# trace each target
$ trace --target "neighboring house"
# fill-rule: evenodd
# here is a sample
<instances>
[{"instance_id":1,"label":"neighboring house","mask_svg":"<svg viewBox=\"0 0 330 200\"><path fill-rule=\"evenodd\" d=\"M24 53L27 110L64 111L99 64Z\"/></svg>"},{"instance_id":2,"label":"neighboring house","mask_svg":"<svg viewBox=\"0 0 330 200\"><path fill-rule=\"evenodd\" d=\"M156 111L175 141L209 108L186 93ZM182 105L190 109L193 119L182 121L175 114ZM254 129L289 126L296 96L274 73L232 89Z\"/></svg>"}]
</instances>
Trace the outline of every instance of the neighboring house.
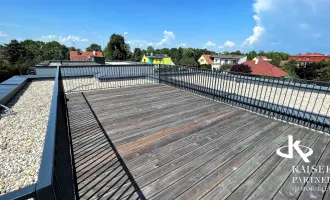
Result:
<instances>
[{"instance_id":1,"label":"neighboring house","mask_svg":"<svg viewBox=\"0 0 330 200\"><path fill-rule=\"evenodd\" d=\"M212 69L219 69L221 65L226 64L239 64L243 63L247 60L247 56L243 55L213 55L209 57L213 60Z\"/></svg>"},{"instance_id":2,"label":"neighboring house","mask_svg":"<svg viewBox=\"0 0 330 200\"><path fill-rule=\"evenodd\" d=\"M165 54L159 54L153 55L152 53L149 55L144 55L141 61L141 62L151 64L158 64L171 65L175 65L171 59L172 58L168 56Z\"/></svg>"},{"instance_id":3,"label":"neighboring house","mask_svg":"<svg viewBox=\"0 0 330 200\"><path fill-rule=\"evenodd\" d=\"M100 60L98 59L103 58L103 60L104 60L102 52L97 51L87 52L70 51L70 60L73 61L89 61Z\"/></svg>"},{"instance_id":4,"label":"neighboring house","mask_svg":"<svg viewBox=\"0 0 330 200\"><path fill-rule=\"evenodd\" d=\"M290 60L294 59L300 63L307 64L305 63L315 62L319 62L325 60L330 60L330 55L326 55L318 53L312 53L308 52L305 54L290 55L288 60L290 61Z\"/></svg>"},{"instance_id":5,"label":"neighboring house","mask_svg":"<svg viewBox=\"0 0 330 200\"><path fill-rule=\"evenodd\" d=\"M258 56L252 59L255 61L258 60L256 59L267 61L269 62L273 59L269 59L265 56Z\"/></svg>"},{"instance_id":6,"label":"neighboring house","mask_svg":"<svg viewBox=\"0 0 330 200\"><path fill-rule=\"evenodd\" d=\"M284 77L288 75L286 72L279 68L273 65L269 62L268 61L260 60L254 60L256 61L250 60L243 63L249 66L250 66L252 71L251 74L256 75L263 75L275 77Z\"/></svg>"},{"instance_id":7,"label":"neighboring house","mask_svg":"<svg viewBox=\"0 0 330 200\"><path fill-rule=\"evenodd\" d=\"M286 65L289 61L283 60L281 60L279 66L282 67Z\"/></svg>"},{"instance_id":8,"label":"neighboring house","mask_svg":"<svg viewBox=\"0 0 330 200\"><path fill-rule=\"evenodd\" d=\"M213 60L211 59L210 55L202 55L199 59L198 61L200 65L210 64L211 66L213 64Z\"/></svg>"}]
</instances>

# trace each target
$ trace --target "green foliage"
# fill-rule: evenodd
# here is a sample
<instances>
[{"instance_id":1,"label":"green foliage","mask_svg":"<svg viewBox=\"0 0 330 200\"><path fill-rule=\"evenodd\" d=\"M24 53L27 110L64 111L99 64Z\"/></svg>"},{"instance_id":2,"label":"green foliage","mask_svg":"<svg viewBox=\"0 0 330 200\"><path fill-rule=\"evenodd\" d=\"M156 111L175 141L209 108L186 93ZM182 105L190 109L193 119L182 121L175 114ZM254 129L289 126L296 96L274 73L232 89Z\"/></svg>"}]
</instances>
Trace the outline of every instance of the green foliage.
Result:
<instances>
[{"instance_id":1,"label":"green foliage","mask_svg":"<svg viewBox=\"0 0 330 200\"><path fill-rule=\"evenodd\" d=\"M226 63L220 66L220 70L223 70L224 71L229 69L233 66L230 64Z\"/></svg>"},{"instance_id":2,"label":"green foliage","mask_svg":"<svg viewBox=\"0 0 330 200\"><path fill-rule=\"evenodd\" d=\"M319 78L320 81L325 81L329 82L330 80L330 61L328 61L325 67L321 70L321 74Z\"/></svg>"},{"instance_id":3,"label":"green foliage","mask_svg":"<svg viewBox=\"0 0 330 200\"><path fill-rule=\"evenodd\" d=\"M140 48L135 48L134 50L133 57L133 61L137 62L141 62L143 56L142 52Z\"/></svg>"},{"instance_id":4,"label":"green foliage","mask_svg":"<svg viewBox=\"0 0 330 200\"><path fill-rule=\"evenodd\" d=\"M112 34L106 48L106 55L105 53L106 60L126 60L129 56L130 51L129 50L129 45L125 43L125 40L123 36L118 34Z\"/></svg>"},{"instance_id":5,"label":"green foliage","mask_svg":"<svg viewBox=\"0 0 330 200\"><path fill-rule=\"evenodd\" d=\"M69 60L69 52L68 48L64 45L63 45L56 41L51 41L53 42L48 42L43 45L42 50L43 53L42 60Z\"/></svg>"},{"instance_id":6,"label":"green foliage","mask_svg":"<svg viewBox=\"0 0 330 200\"><path fill-rule=\"evenodd\" d=\"M154 53L155 51L155 50L152 46L148 46L147 48L147 52L150 53Z\"/></svg>"},{"instance_id":7,"label":"green foliage","mask_svg":"<svg viewBox=\"0 0 330 200\"><path fill-rule=\"evenodd\" d=\"M212 69L212 65L210 64L202 64L204 65L200 65L201 70L202 69L206 69L211 70Z\"/></svg>"},{"instance_id":8,"label":"green foliage","mask_svg":"<svg viewBox=\"0 0 330 200\"><path fill-rule=\"evenodd\" d=\"M92 43L94 44L91 44L88 48L87 46L86 51L102 51L102 49L100 45L96 44Z\"/></svg>"},{"instance_id":9,"label":"green foliage","mask_svg":"<svg viewBox=\"0 0 330 200\"><path fill-rule=\"evenodd\" d=\"M281 61L281 57L279 55L275 55L272 59L270 63L275 66L279 67Z\"/></svg>"},{"instance_id":10,"label":"green foliage","mask_svg":"<svg viewBox=\"0 0 330 200\"><path fill-rule=\"evenodd\" d=\"M286 71L287 72L289 77L294 78L298 78L300 77L296 74L296 70L298 67L298 63L297 61L293 59L294 60L291 60L283 66L284 71Z\"/></svg>"},{"instance_id":11,"label":"green foliage","mask_svg":"<svg viewBox=\"0 0 330 200\"><path fill-rule=\"evenodd\" d=\"M0 83L12 77L13 76L20 74L19 69L17 65L13 65L7 61L5 60L0 60Z\"/></svg>"},{"instance_id":12,"label":"green foliage","mask_svg":"<svg viewBox=\"0 0 330 200\"><path fill-rule=\"evenodd\" d=\"M249 51L251 52L247 53L247 60L251 60L255 58L257 55L256 51L252 50L254 51Z\"/></svg>"},{"instance_id":13,"label":"green foliage","mask_svg":"<svg viewBox=\"0 0 330 200\"><path fill-rule=\"evenodd\" d=\"M252 71L250 67L251 66L249 66L245 64L237 64L233 65L230 69L230 72L234 72L247 73L251 73Z\"/></svg>"},{"instance_id":14,"label":"green foliage","mask_svg":"<svg viewBox=\"0 0 330 200\"><path fill-rule=\"evenodd\" d=\"M238 50L234 52L229 53L232 55L245 55Z\"/></svg>"},{"instance_id":15,"label":"green foliage","mask_svg":"<svg viewBox=\"0 0 330 200\"><path fill-rule=\"evenodd\" d=\"M16 40L10 40L12 41L8 44L5 44L5 48L4 46L5 51L4 55L5 59L9 61L9 63L14 64L18 62L18 61L26 56L26 51L22 45Z\"/></svg>"}]
</instances>

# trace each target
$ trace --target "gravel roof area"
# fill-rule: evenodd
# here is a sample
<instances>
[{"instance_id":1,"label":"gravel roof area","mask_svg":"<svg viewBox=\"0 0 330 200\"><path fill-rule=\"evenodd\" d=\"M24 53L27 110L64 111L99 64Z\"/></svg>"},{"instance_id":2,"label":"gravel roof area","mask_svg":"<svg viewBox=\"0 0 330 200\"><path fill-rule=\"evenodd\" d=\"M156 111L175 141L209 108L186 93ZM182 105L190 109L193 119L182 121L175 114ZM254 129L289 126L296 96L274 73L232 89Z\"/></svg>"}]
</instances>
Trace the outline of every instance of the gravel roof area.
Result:
<instances>
[{"instance_id":1,"label":"gravel roof area","mask_svg":"<svg viewBox=\"0 0 330 200\"><path fill-rule=\"evenodd\" d=\"M25 86L8 105L10 107L16 112L16 114L0 118L0 195L6 193L7 193L37 182L40 163L43 150L45 136L49 115L54 82L53 80L45 80L41 81L33 81Z\"/></svg>"}]
</instances>

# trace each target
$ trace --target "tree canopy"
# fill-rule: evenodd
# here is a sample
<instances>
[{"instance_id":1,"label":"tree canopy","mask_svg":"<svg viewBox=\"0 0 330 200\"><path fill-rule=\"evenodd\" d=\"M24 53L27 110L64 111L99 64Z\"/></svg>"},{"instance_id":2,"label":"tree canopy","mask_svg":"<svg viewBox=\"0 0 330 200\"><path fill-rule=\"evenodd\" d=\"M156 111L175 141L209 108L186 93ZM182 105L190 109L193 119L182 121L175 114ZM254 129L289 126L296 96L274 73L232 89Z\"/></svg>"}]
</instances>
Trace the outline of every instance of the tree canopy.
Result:
<instances>
[{"instance_id":1,"label":"tree canopy","mask_svg":"<svg viewBox=\"0 0 330 200\"><path fill-rule=\"evenodd\" d=\"M86 48L86 51L102 51L102 49L100 45L92 43L89 47Z\"/></svg>"},{"instance_id":2,"label":"tree canopy","mask_svg":"<svg viewBox=\"0 0 330 200\"><path fill-rule=\"evenodd\" d=\"M246 73L250 73L252 72L251 67L245 64L236 64L234 65L230 68L230 72L235 72Z\"/></svg>"},{"instance_id":3,"label":"tree canopy","mask_svg":"<svg viewBox=\"0 0 330 200\"><path fill-rule=\"evenodd\" d=\"M105 52L105 59L108 60L126 60L130 52L130 50L129 45L125 43L125 40L123 36L118 34L112 34L106 48L107 49Z\"/></svg>"}]
</instances>

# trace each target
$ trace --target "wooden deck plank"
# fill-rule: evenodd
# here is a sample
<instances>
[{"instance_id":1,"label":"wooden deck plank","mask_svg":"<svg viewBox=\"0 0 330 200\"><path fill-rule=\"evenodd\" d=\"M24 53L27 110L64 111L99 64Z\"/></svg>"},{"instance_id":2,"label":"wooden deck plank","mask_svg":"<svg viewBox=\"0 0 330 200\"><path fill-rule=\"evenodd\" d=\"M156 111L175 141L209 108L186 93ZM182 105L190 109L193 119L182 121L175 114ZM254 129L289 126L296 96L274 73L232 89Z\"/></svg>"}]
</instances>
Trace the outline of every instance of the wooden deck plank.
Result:
<instances>
[{"instance_id":1,"label":"wooden deck plank","mask_svg":"<svg viewBox=\"0 0 330 200\"><path fill-rule=\"evenodd\" d=\"M266 120L255 126L251 126L248 124L232 132L233 137L224 143L217 141L213 142L218 146L211 145L207 145L203 147L189 153L171 162L136 179L137 183L142 187L146 186L148 187L142 188L143 193L144 193L149 197L154 192L159 191L193 171L213 159L217 157L218 161L224 162L234 156L236 152L242 150L246 147L252 144L258 138L252 137L248 137L254 134L262 134L258 131L271 123L271 121ZM227 151L231 146L236 146L233 148L237 150ZM238 133L242 133L242 129L246 131L243 135ZM160 179L158 178L165 175L167 175ZM250 138L246 140L246 138ZM239 142L244 141L241 143ZM222 155L219 157L217 156Z\"/></svg>"},{"instance_id":2,"label":"wooden deck plank","mask_svg":"<svg viewBox=\"0 0 330 200\"><path fill-rule=\"evenodd\" d=\"M307 173L291 173L290 175L277 193L274 198L274 199L278 200L293 199L297 199L301 194L302 190L297 188L301 188L305 186L305 183L297 181L293 184L293 180L303 180L304 177L308 177L311 175ZM308 167L317 166L318 164L319 159L324 151L327 156L329 153L329 147L323 146L319 146L314 149L313 147L313 155L312 155L308 158L310 162L311 163L306 163L302 161L297 165L297 169L301 169L304 165L304 167ZM319 134L319 136L318 140L329 141L329 135ZM312 195L313 194L312 190L307 192ZM316 197L320 195L319 194L315 194ZM321 198L317 198L318 199L323 199ZM322 156L323 158L324 160L324 156ZM323 198L323 194L322 192L322 196Z\"/></svg>"},{"instance_id":3,"label":"wooden deck plank","mask_svg":"<svg viewBox=\"0 0 330 200\"><path fill-rule=\"evenodd\" d=\"M259 152L250 159L243 165L236 170L222 182L211 190L211 191L201 199L215 199L218 195L225 199L234 191L253 173L265 162L272 156L274 156L275 152L279 147L287 145L288 136L287 138L287 132L282 132L284 133L273 141L269 143ZM304 138L309 130L300 128L297 132L291 133L295 138L300 140ZM245 197L241 196L236 198L242 199Z\"/></svg>"},{"instance_id":4,"label":"wooden deck plank","mask_svg":"<svg viewBox=\"0 0 330 200\"><path fill-rule=\"evenodd\" d=\"M194 199L200 198L202 197L219 183L223 180L249 159L255 154L259 152L267 143L271 142L280 135L282 135L282 132L291 132L293 128L288 126L287 125L287 129L283 130L281 126L275 128L273 127L269 129L264 129L258 137L257 136L258 140L252 145L242 151L222 166L217 165L217 163L212 167L210 167L211 170L206 173L205 176L199 179L193 178L197 175L202 174L205 169L201 168L200 170L195 172L194 175L190 176L185 179L180 180L181 185L184 181L191 182L190 186L189 184L184 188L173 196L174 197L178 196L177 199L184 199L188 196ZM172 186L173 188L178 187L180 184L179 182Z\"/></svg>"},{"instance_id":5,"label":"wooden deck plank","mask_svg":"<svg viewBox=\"0 0 330 200\"><path fill-rule=\"evenodd\" d=\"M298 139L303 137L310 138L317 137L318 133L311 132L307 134L307 129L301 128L258 115L208 99L199 96L195 94L165 85L151 84L152 85L134 86L114 89L68 94L68 108L75 161L74 159L80 199L132 199L141 198L141 194L148 199L169 199L178 198L195 199L199 198L212 199L226 198L231 199L247 199L252 192L257 193L260 187L266 187L274 197L272 189L280 188L285 180L275 180L281 185L274 187L267 177L271 176L274 180L283 176L274 172L279 171L279 167L289 165L283 163L285 159L276 155L274 151L286 141L285 135L294 134ZM315 155L322 163L326 163L327 153ZM110 143L115 145L115 150L111 147ZM120 159L115 153L119 153Z\"/></svg>"},{"instance_id":6,"label":"wooden deck plank","mask_svg":"<svg viewBox=\"0 0 330 200\"><path fill-rule=\"evenodd\" d=\"M285 159L281 161L281 162L271 173L258 187L251 195L248 199L252 199L273 198L278 191L281 187L283 183L287 180L292 171L292 167L295 166L301 161L301 157L298 155L293 155L295 156L291 159ZM321 150L326 145L323 145L329 142L327 141L321 140L320 141L319 134L313 133L308 135L309 138L302 142L301 145L307 146L313 148L317 149L316 148ZM306 149L302 151L306 152Z\"/></svg>"}]
</instances>

